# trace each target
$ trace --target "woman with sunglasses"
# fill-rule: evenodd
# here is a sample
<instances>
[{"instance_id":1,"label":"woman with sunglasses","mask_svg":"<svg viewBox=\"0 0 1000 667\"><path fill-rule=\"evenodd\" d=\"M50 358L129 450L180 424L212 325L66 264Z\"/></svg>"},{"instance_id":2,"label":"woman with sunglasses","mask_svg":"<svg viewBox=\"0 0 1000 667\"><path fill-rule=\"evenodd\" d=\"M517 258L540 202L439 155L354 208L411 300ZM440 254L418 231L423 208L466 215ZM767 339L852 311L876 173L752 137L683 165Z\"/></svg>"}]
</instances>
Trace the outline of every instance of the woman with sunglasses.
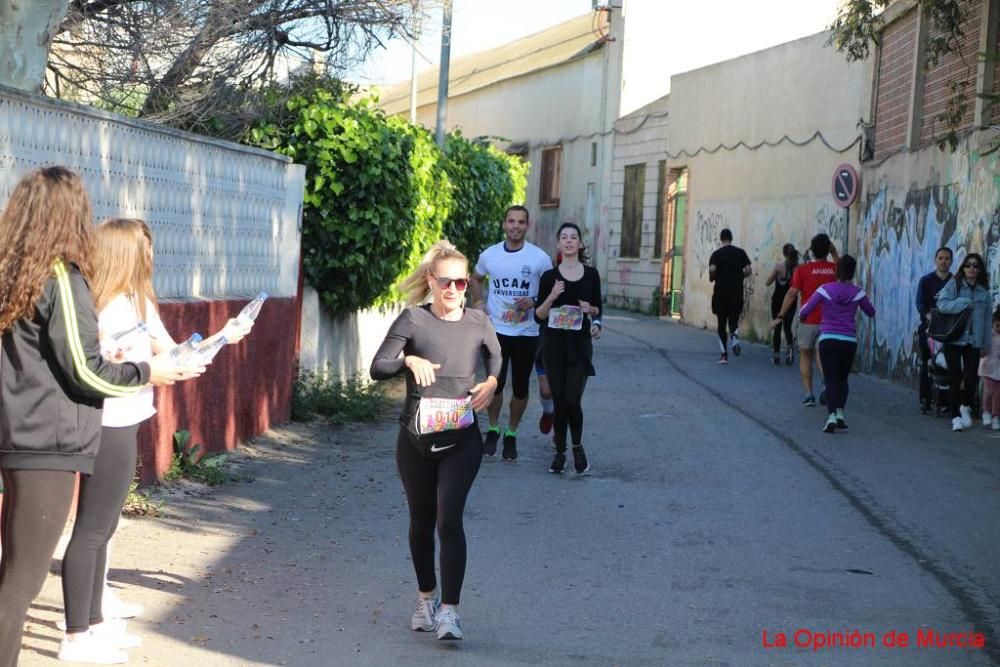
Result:
<instances>
[{"instance_id":1,"label":"woman with sunglasses","mask_svg":"<svg viewBox=\"0 0 1000 667\"><path fill-rule=\"evenodd\" d=\"M991 347L991 322L992 302L984 260L978 253L970 253L964 258L953 280L949 280L937 296L937 309L944 313L956 314L971 308L965 329L958 339L944 344L944 352L949 374L949 400L952 417L952 431L961 431L973 425L972 407L975 403L978 380L978 367L980 358L988 355Z\"/></svg>"},{"instance_id":2,"label":"woman with sunglasses","mask_svg":"<svg viewBox=\"0 0 1000 667\"><path fill-rule=\"evenodd\" d=\"M432 245L418 269L400 284L409 305L395 320L375 356L369 373L375 380L385 380L405 373L407 390L396 445L396 460L410 510L409 545L418 585L418 604L410 622L412 631L437 631L438 640L461 640L463 636L457 611L466 567L466 541L463 524L465 502L482 461L482 438L474 412L485 409L493 398L501 365L501 349L493 326L485 313L464 307L469 274L467 258L444 239ZM438 604L435 571L435 528L440 540L441 595ZM475 376L479 360L484 360L487 378L478 383Z\"/></svg>"},{"instance_id":3,"label":"woman with sunglasses","mask_svg":"<svg viewBox=\"0 0 1000 667\"><path fill-rule=\"evenodd\" d=\"M593 348L591 340L600 338L602 327L601 322L602 302L600 280L597 270L585 264L587 258L581 240L581 230L574 223L563 223L557 231L557 241L562 260L557 267L544 273L541 278L535 316L541 325L543 358L554 401L554 446L556 451L549 472L562 475L565 465L567 429L571 438L575 472L581 475L589 471L590 465L582 444L583 411L582 398L588 377L595 375L592 363Z\"/></svg>"}]
</instances>

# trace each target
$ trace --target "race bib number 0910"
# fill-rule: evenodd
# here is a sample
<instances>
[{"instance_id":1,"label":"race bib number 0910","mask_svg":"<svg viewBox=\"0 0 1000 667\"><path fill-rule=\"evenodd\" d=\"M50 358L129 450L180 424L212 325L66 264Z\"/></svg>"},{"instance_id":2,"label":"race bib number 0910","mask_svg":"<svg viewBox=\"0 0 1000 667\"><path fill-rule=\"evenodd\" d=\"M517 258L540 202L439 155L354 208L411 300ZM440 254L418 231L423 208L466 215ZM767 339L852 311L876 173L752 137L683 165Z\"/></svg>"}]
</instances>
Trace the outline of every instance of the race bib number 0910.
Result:
<instances>
[{"instance_id":1,"label":"race bib number 0910","mask_svg":"<svg viewBox=\"0 0 1000 667\"><path fill-rule=\"evenodd\" d=\"M582 309L577 306L559 306L561 307L549 309L548 327L552 329L572 330L577 331L581 330L584 316Z\"/></svg>"},{"instance_id":2,"label":"race bib number 0910","mask_svg":"<svg viewBox=\"0 0 1000 667\"><path fill-rule=\"evenodd\" d=\"M472 425L475 419L471 403L471 397L460 399L426 398L420 399L416 421L419 433L422 435L466 428Z\"/></svg>"}]
</instances>

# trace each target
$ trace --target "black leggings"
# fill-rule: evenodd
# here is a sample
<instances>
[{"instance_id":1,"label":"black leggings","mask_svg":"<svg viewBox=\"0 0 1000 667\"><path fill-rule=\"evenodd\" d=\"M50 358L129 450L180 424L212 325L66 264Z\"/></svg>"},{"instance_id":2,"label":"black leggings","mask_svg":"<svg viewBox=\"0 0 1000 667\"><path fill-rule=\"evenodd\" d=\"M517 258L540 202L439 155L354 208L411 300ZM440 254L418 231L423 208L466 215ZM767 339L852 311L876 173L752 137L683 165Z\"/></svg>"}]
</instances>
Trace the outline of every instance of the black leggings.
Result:
<instances>
[{"instance_id":1,"label":"black leggings","mask_svg":"<svg viewBox=\"0 0 1000 667\"><path fill-rule=\"evenodd\" d=\"M425 459L415 448L406 429L401 427L397 440L397 465L407 498L410 513L409 540L411 555L420 592L432 592L437 586L434 563L435 547L434 534L436 528L440 541L441 603L458 606L465 574L467 551L463 520L466 499L480 467L482 458L482 438L477 429L469 429L469 437L458 450L440 459Z\"/></svg>"},{"instance_id":2,"label":"black leggings","mask_svg":"<svg viewBox=\"0 0 1000 667\"><path fill-rule=\"evenodd\" d=\"M952 418L960 416L960 405L971 407L975 405L977 387L978 383L979 348L968 345L961 346L949 344L944 344L944 354L948 369L949 381L949 401Z\"/></svg>"},{"instance_id":3,"label":"black leggings","mask_svg":"<svg viewBox=\"0 0 1000 667\"><path fill-rule=\"evenodd\" d=\"M107 546L116 529L136 467L137 449L136 440L138 425L119 428L103 427L101 433L101 441L92 476L81 478L75 525L62 564L62 582L67 628L68 632L82 632L103 621L102 596L107 557Z\"/></svg>"},{"instance_id":4,"label":"black leggings","mask_svg":"<svg viewBox=\"0 0 1000 667\"><path fill-rule=\"evenodd\" d=\"M68 516L73 497L75 477L73 472L42 470L13 470L3 469L2 474L4 488L2 514L2 556L0 560L0 667L16 667L26 617L30 604L42 589L57 545Z\"/></svg>"},{"instance_id":5,"label":"black leggings","mask_svg":"<svg viewBox=\"0 0 1000 667\"><path fill-rule=\"evenodd\" d=\"M818 344L820 363L822 368L825 385L827 408L830 414L845 407L849 392L848 380L857 348L857 342L835 339L822 339Z\"/></svg>"},{"instance_id":6,"label":"black leggings","mask_svg":"<svg viewBox=\"0 0 1000 667\"><path fill-rule=\"evenodd\" d=\"M792 325L794 320L795 312L795 308L790 308L783 318L782 326L773 329L773 334L772 345L774 354L777 355L780 351L780 346L782 331L784 331L787 349L791 350L793 346L793 338ZM777 317L783 302L784 298L788 291L788 285L783 288L776 286L771 303L771 313L772 319Z\"/></svg>"},{"instance_id":7,"label":"black leggings","mask_svg":"<svg viewBox=\"0 0 1000 667\"><path fill-rule=\"evenodd\" d=\"M544 363L554 404L554 429L553 440L558 451L565 451L567 428L574 446L582 444L583 415L582 400L588 377L593 374L591 362L592 349L588 331L587 339L578 341L569 338L544 345L543 350Z\"/></svg>"}]
</instances>

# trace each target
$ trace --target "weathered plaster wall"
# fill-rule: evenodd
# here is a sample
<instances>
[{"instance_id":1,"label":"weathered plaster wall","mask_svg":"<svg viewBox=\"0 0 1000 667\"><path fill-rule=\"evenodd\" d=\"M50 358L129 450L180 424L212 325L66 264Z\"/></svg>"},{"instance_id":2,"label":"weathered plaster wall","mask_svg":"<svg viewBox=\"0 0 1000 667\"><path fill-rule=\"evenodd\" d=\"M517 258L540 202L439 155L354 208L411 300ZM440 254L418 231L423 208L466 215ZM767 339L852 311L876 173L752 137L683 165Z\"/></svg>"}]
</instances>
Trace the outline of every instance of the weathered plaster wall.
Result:
<instances>
[{"instance_id":1,"label":"weathered plaster wall","mask_svg":"<svg viewBox=\"0 0 1000 667\"><path fill-rule=\"evenodd\" d=\"M994 303L1000 302L1000 155L991 143L992 133L984 132L973 135L954 152L931 147L918 152L898 154L880 165L864 168L865 193L864 214L860 222L855 249L859 257L859 278L878 310L875 322L862 321L861 333L860 362L865 369L896 378L907 377L915 373L917 360L914 337L919 318L914 305L916 285L921 276L933 270L933 258L937 247L948 246L955 252L955 267L968 252L982 253L987 262Z\"/></svg>"}]
</instances>

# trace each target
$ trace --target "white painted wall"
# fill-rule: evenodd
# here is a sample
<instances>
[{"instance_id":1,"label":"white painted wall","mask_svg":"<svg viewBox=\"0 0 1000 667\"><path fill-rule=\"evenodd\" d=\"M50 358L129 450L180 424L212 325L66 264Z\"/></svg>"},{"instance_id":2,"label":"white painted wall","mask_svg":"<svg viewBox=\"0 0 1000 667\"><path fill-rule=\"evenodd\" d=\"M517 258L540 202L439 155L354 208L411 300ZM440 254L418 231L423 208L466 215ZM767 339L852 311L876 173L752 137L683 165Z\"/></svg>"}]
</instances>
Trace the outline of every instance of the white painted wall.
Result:
<instances>
[{"instance_id":1,"label":"white painted wall","mask_svg":"<svg viewBox=\"0 0 1000 667\"><path fill-rule=\"evenodd\" d=\"M22 174L40 166L63 164L81 174L88 188L96 217L139 217L150 223L156 243L155 288L160 298L218 298L248 296L264 289L274 296L293 297L297 292L301 210L305 168L273 153L177 131L90 108L0 87L0 201L4 201Z\"/></svg>"},{"instance_id":2,"label":"white painted wall","mask_svg":"<svg viewBox=\"0 0 1000 667\"><path fill-rule=\"evenodd\" d=\"M366 375L375 354L390 326L404 307L400 305L384 309L366 309L338 319L331 318L313 287L306 286L303 294L302 321L300 344L300 365L303 369L322 372L345 378L359 372Z\"/></svg>"},{"instance_id":3,"label":"white painted wall","mask_svg":"<svg viewBox=\"0 0 1000 667\"><path fill-rule=\"evenodd\" d=\"M657 160L667 157L667 169L688 168L689 176L683 318L694 325L715 328L715 320L710 308L711 284L707 281L708 257L718 246L718 233L723 226L733 230L736 245L745 248L754 264L754 274L748 285L750 309L742 324L745 334L765 335L770 313L770 292L763 284L785 241L803 249L816 231L828 231L842 249L846 244L847 225L843 213L833 205L831 185L834 168L845 161L857 166L857 147L837 153L816 140L801 148L784 143L776 147L723 149L709 155L703 149L779 140L786 135L802 143L819 130L834 148L848 147L858 137L857 124L867 107L866 64L847 63L843 55L826 46L827 33L822 33L672 77L668 121L657 138L617 139L614 183L622 184L624 164L645 160L655 179ZM652 267L639 262L633 271L638 279L620 290L647 306L651 293ZM655 219L655 183L647 183L643 227ZM643 234L643 258L651 255L652 234ZM621 212L612 217L611 235L620 234ZM622 187L613 194L613 205L621 208Z\"/></svg>"}]
</instances>

